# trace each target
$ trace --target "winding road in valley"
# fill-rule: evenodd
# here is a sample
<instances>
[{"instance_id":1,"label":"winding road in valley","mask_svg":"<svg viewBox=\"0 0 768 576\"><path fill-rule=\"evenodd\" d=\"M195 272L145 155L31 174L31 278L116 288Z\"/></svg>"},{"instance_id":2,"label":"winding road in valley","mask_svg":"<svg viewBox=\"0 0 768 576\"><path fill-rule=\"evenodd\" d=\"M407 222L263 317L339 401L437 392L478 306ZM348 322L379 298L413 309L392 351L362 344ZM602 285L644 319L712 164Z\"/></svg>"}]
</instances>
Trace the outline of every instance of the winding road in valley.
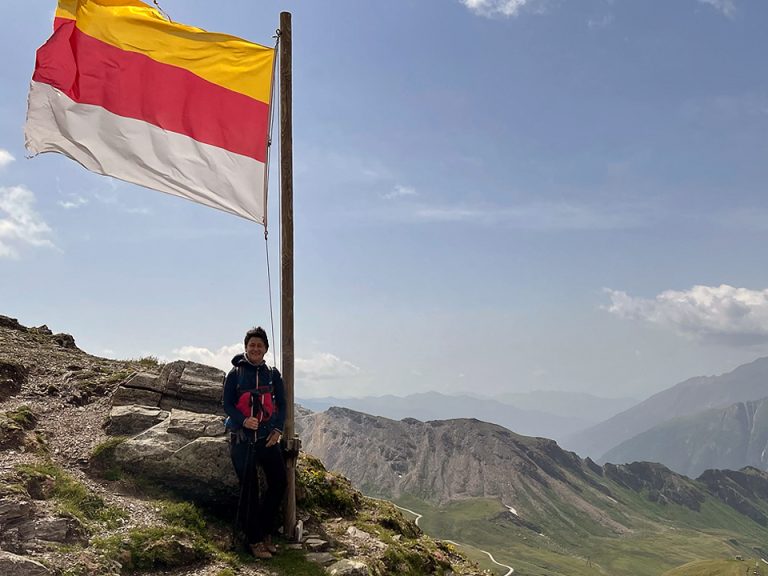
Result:
<instances>
[{"instance_id":1,"label":"winding road in valley","mask_svg":"<svg viewBox=\"0 0 768 576\"><path fill-rule=\"evenodd\" d=\"M509 576L514 573L514 569L510 566L500 563L496 561L492 554L484 550L476 549L485 554L486 554L493 563L509 570L503 576ZM393 503L395 507L401 510L409 513L416 516L414 523L418 526L419 524L419 520L424 516L416 512L407 508L405 508ZM462 547L465 546L452 540L444 539L440 539L446 542L450 543L456 546Z\"/></svg>"}]
</instances>

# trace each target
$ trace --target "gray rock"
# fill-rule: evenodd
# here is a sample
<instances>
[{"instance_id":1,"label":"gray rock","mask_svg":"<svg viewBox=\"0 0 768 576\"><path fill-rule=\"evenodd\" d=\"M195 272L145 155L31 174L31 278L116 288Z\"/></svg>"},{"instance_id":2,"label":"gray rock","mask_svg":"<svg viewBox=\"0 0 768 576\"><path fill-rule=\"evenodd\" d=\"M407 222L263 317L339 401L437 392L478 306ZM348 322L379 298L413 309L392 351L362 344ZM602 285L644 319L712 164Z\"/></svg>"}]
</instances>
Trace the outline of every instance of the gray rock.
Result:
<instances>
[{"instance_id":1,"label":"gray rock","mask_svg":"<svg viewBox=\"0 0 768 576\"><path fill-rule=\"evenodd\" d=\"M115 391L112 400L113 407L117 406L138 405L150 407L155 407L159 405L162 395L161 393L143 389L122 386Z\"/></svg>"},{"instance_id":2,"label":"gray rock","mask_svg":"<svg viewBox=\"0 0 768 576\"><path fill-rule=\"evenodd\" d=\"M72 335L63 333L59 333L51 336L53 340L58 346L69 349L78 349L76 345L74 337Z\"/></svg>"},{"instance_id":3,"label":"gray rock","mask_svg":"<svg viewBox=\"0 0 768 576\"><path fill-rule=\"evenodd\" d=\"M9 526L28 519L32 517L34 507L31 502L24 500L20 500L9 498L4 498L0 500L0 528L3 528L0 533Z\"/></svg>"},{"instance_id":4,"label":"gray rock","mask_svg":"<svg viewBox=\"0 0 768 576\"><path fill-rule=\"evenodd\" d=\"M34 535L35 539L49 542L55 542L65 544L84 543L86 540L81 533L77 522L67 518L42 518L34 522Z\"/></svg>"},{"instance_id":5,"label":"gray rock","mask_svg":"<svg viewBox=\"0 0 768 576\"><path fill-rule=\"evenodd\" d=\"M169 412L156 407L152 407L136 405L121 406L114 406L110 412L108 422L105 429L108 434L122 436L133 436L142 432L163 421L169 416Z\"/></svg>"},{"instance_id":6,"label":"gray rock","mask_svg":"<svg viewBox=\"0 0 768 576\"><path fill-rule=\"evenodd\" d=\"M123 467L150 480L161 482L167 486L204 502L220 504L223 499L233 498L237 491L237 480L232 467L229 453L228 440L224 433L222 417L209 414L199 414L173 409L167 419L116 447L115 459Z\"/></svg>"},{"instance_id":7,"label":"gray rock","mask_svg":"<svg viewBox=\"0 0 768 576\"><path fill-rule=\"evenodd\" d=\"M28 371L26 367L18 363L6 362L0 362L0 402L4 401L10 397L19 393L28 376Z\"/></svg>"},{"instance_id":8,"label":"gray rock","mask_svg":"<svg viewBox=\"0 0 768 576\"><path fill-rule=\"evenodd\" d=\"M345 533L354 539L369 540L373 537L370 534L353 526L349 526Z\"/></svg>"},{"instance_id":9,"label":"gray rock","mask_svg":"<svg viewBox=\"0 0 768 576\"><path fill-rule=\"evenodd\" d=\"M49 576L50 572L44 565L30 558L13 554L5 551L0 551L0 574L11 576Z\"/></svg>"},{"instance_id":10,"label":"gray rock","mask_svg":"<svg viewBox=\"0 0 768 576\"><path fill-rule=\"evenodd\" d=\"M135 404L147 406L157 406L165 410L180 409L200 413L217 413L221 411L221 401L224 372L216 368L186 361L177 361L164 365L159 375L144 373L137 373L123 383L113 396L113 406Z\"/></svg>"},{"instance_id":11,"label":"gray rock","mask_svg":"<svg viewBox=\"0 0 768 576\"><path fill-rule=\"evenodd\" d=\"M305 547L310 551L315 552L320 552L325 551L328 547L328 542L324 540L317 538L308 538L304 543Z\"/></svg>"},{"instance_id":12,"label":"gray rock","mask_svg":"<svg viewBox=\"0 0 768 576\"><path fill-rule=\"evenodd\" d=\"M325 566L332 564L337 560L333 555L327 552L320 552L318 553L307 553L305 558L309 561Z\"/></svg>"},{"instance_id":13,"label":"gray rock","mask_svg":"<svg viewBox=\"0 0 768 576\"><path fill-rule=\"evenodd\" d=\"M370 574L367 566L362 562L353 560L343 559L326 568L327 573L332 576L369 576Z\"/></svg>"}]
</instances>

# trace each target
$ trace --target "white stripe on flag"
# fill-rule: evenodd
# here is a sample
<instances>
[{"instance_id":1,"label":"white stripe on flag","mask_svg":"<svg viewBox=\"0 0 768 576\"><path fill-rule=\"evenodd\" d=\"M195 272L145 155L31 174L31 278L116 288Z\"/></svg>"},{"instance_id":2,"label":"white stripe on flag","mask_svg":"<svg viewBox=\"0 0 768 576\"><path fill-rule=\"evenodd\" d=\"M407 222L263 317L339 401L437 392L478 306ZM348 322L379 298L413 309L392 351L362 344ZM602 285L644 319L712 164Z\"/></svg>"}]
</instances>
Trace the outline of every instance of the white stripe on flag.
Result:
<instances>
[{"instance_id":1,"label":"white stripe on flag","mask_svg":"<svg viewBox=\"0 0 768 576\"><path fill-rule=\"evenodd\" d=\"M77 103L50 85L33 81L30 88L25 136L27 150L34 155L45 152L59 152L78 162L91 171L178 196L261 223L265 223L264 164L248 157L197 141L187 136L167 131L142 121L118 116L98 106Z\"/></svg>"}]
</instances>

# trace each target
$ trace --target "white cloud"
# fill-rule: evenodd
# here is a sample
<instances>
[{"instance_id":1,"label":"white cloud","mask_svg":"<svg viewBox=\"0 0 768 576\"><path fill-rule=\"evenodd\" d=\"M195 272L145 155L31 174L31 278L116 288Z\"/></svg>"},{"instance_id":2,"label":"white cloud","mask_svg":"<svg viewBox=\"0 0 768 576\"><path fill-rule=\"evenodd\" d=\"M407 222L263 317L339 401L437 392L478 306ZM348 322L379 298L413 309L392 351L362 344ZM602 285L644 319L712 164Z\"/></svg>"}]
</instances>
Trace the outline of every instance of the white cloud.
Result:
<instances>
[{"instance_id":1,"label":"white cloud","mask_svg":"<svg viewBox=\"0 0 768 576\"><path fill-rule=\"evenodd\" d=\"M413 196L417 194L416 190L414 188L400 185L396 185L392 190L382 195L383 198L389 200L402 197Z\"/></svg>"},{"instance_id":2,"label":"white cloud","mask_svg":"<svg viewBox=\"0 0 768 576\"><path fill-rule=\"evenodd\" d=\"M88 199L78 195L71 195L69 200L62 201L58 201L57 204L62 207L66 209L73 209L88 204Z\"/></svg>"},{"instance_id":3,"label":"white cloud","mask_svg":"<svg viewBox=\"0 0 768 576\"><path fill-rule=\"evenodd\" d=\"M709 5L713 7L728 17L732 17L736 11L735 0L698 0L701 2Z\"/></svg>"},{"instance_id":4,"label":"white cloud","mask_svg":"<svg viewBox=\"0 0 768 576\"><path fill-rule=\"evenodd\" d=\"M613 20L613 16L609 14L608 15L596 16L588 18L587 23L589 30L602 30L608 28L612 24Z\"/></svg>"},{"instance_id":5,"label":"white cloud","mask_svg":"<svg viewBox=\"0 0 768 576\"><path fill-rule=\"evenodd\" d=\"M620 206L612 210L584 205L560 202L558 203L532 203L509 207L489 206L465 206L461 205L429 207L427 206L417 207L412 217L421 222L442 222L447 223L458 222L477 223L490 225L500 224L522 229L545 230L604 230L634 228L645 226L649 217L640 206Z\"/></svg>"},{"instance_id":6,"label":"white cloud","mask_svg":"<svg viewBox=\"0 0 768 576\"><path fill-rule=\"evenodd\" d=\"M360 368L350 362L341 359L333 354L320 352L304 358L295 357L295 376L296 386L302 397L311 397L327 395L342 395L352 393L356 390L353 380L360 372ZM186 346L173 350L172 354L178 359L196 362L215 367L228 371L231 367L231 360L236 354L244 352L242 343L236 343L213 350L204 347ZM266 357L267 364L274 365L274 360L271 351Z\"/></svg>"},{"instance_id":7,"label":"white cloud","mask_svg":"<svg viewBox=\"0 0 768 576\"><path fill-rule=\"evenodd\" d=\"M37 247L54 247L50 239L52 231L48 225L34 209L35 196L31 191L22 186L0 187L0 257L17 258L19 245L29 245Z\"/></svg>"},{"instance_id":8,"label":"white cloud","mask_svg":"<svg viewBox=\"0 0 768 576\"><path fill-rule=\"evenodd\" d=\"M683 335L735 345L747 345L768 342L768 290L754 290L738 288L723 284L717 287L695 286L686 291L666 290L652 299L635 298L622 291L606 289L612 303L604 309L622 318L647 322L672 329Z\"/></svg>"},{"instance_id":9,"label":"white cloud","mask_svg":"<svg viewBox=\"0 0 768 576\"><path fill-rule=\"evenodd\" d=\"M186 346L173 350L172 353L179 359L195 362L219 368L225 371L229 371L232 366L231 361L235 355L244 351L242 342L223 346L215 350L211 350L203 347ZM270 352L266 358L268 363L274 364Z\"/></svg>"},{"instance_id":10,"label":"white cloud","mask_svg":"<svg viewBox=\"0 0 768 576\"><path fill-rule=\"evenodd\" d=\"M317 380L330 379L355 375L360 372L360 368L349 362L341 359L333 354L320 352L314 354L308 358L296 358L296 371L297 375L310 379Z\"/></svg>"},{"instance_id":11,"label":"white cloud","mask_svg":"<svg viewBox=\"0 0 768 576\"><path fill-rule=\"evenodd\" d=\"M462 4L475 14L490 18L497 17L510 17L517 16L521 9L531 2L531 0L460 0Z\"/></svg>"},{"instance_id":12,"label":"white cloud","mask_svg":"<svg viewBox=\"0 0 768 576\"><path fill-rule=\"evenodd\" d=\"M3 168L13 162L15 159L7 150L0 148L0 168Z\"/></svg>"}]
</instances>

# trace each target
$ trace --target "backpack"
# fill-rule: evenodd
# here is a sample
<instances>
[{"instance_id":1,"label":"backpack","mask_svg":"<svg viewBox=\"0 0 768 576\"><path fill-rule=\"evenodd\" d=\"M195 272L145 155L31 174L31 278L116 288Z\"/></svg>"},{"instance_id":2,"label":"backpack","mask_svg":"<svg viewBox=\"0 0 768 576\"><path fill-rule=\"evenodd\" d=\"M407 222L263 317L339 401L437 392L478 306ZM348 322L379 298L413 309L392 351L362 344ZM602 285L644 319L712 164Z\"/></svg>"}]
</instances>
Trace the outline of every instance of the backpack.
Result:
<instances>
[{"instance_id":1,"label":"backpack","mask_svg":"<svg viewBox=\"0 0 768 576\"><path fill-rule=\"evenodd\" d=\"M237 376L237 381L236 394L238 399L236 403L237 409L246 417L254 417L258 420L259 424L269 421L275 412L276 403L274 396L273 378L274 368L268 367L269 379L267 385L260 385L258 378L259 371L257 369L257 385L255 389L250 390L240 393L240 386L243 376L243 366L236 366ZM229 417L225 425L230 428ZM223 382L226 383L226 376Z\"/></svg>"}]
</instances>

